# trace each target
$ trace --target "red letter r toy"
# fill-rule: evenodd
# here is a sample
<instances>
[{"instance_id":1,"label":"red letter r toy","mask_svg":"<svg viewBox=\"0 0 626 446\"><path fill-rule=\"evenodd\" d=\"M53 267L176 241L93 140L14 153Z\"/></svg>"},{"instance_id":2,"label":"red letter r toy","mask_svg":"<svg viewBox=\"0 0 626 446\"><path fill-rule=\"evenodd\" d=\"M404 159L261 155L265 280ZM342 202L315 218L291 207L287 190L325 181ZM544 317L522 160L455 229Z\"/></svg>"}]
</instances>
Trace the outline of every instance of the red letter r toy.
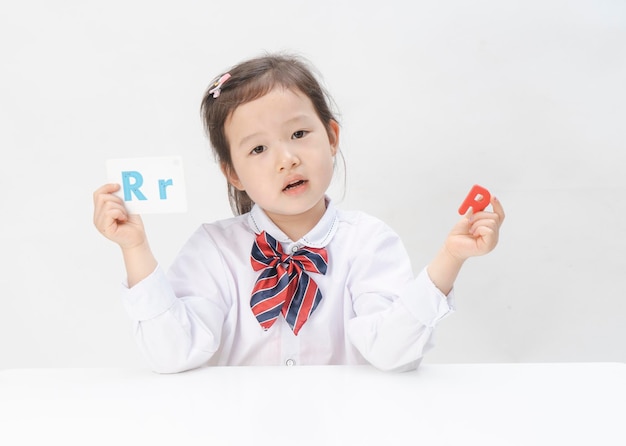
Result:
<instances>
[{"instance_id":1,"label":"red letter r toy","mask_svg":"<svg viewBox=\"0 0 626 446\"><path fill-rule=\"evenodd\" d=\"M471 206L474 214L483 210L487 207L491 200L491 196L488 190L478 185L474 185L457 211L460 215L464 215Z\"/></svg>"}]
</instances>

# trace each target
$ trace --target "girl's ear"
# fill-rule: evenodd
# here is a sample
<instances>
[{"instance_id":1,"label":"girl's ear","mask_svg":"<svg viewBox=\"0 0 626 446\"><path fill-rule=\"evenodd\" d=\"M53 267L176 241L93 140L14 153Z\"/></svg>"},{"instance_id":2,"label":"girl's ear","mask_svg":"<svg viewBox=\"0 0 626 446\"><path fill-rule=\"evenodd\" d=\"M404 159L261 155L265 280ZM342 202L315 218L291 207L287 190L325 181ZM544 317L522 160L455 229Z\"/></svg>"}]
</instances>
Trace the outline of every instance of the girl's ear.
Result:
<instances>
[{"instance_id":1,"label":"girl's ear","mask_svg":"<svg viewBox=\"0 0 626 446\"><path fill-rule=\"evenodd\" d=\"M227 165L226 163L222 162L220 165L221 170L224 175L229 183L238 190L242 191L244 190L243 186L238 177L236 173L232 167Z\"/></svg>"},{"instance_id":2,"label":"girl's ear","mask_svg":"<svg viewBox=\"0 0 626 446\"><path fill-rule=\"evenodd\" d=\"M338 151L339 145L339 137L340 131L339 124L334 120L330 120L329 125L329 140L330 142L332 155L335 156Z\"/></svg>"}]
</instances>

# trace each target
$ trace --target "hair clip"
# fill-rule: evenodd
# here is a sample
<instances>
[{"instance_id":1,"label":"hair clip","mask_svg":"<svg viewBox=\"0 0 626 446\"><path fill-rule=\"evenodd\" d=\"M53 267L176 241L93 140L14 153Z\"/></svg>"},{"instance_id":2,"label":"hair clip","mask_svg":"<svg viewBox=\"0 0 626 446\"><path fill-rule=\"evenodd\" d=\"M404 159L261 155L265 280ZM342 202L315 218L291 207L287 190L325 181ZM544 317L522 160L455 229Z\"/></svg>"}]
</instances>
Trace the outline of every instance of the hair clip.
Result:
<instances>
[{"instance_id":1,"label":"hair clip","mask_svg":"<svg viewBox=\"0 0 626 446\"><path fill-rule=\"evenodd\" d=\"M226 73L220 77L218 81L214 83L213 88L209 90L208 94L210 95L212 94L214 98L218 98L221 92L221 89L224 83L231 77L230 73Z\"/></svg>"}]
</instances>

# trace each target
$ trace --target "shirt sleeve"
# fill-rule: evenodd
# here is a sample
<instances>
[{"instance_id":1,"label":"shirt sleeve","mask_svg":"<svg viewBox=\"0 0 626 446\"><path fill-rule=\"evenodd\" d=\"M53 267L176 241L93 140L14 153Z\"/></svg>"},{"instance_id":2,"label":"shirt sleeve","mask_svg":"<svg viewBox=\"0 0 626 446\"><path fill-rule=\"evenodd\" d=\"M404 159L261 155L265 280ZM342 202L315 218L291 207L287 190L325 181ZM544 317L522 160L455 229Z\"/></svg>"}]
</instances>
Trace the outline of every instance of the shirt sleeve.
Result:
<instances>
[{"instance_id":1,"label":"shirt sleeve","mask_svg":"<svg viewBox=\"0 0 626 446\"><path fill-rule=\"evenodd\" d=\"M123 287L122 294L123 303L134 325L134 335L138 344L154 371L161 373L174 373L195 368L206 363L213 356L220 346L220 337L228 305L223 296L229 296L223 270L214 266L221 263L218 252L200 228L182 249L167 274L159 265L152 274L131 288ZM213 268L206 267L213 264Z\"/></svg>"},{"instance_id":2,"label":"shirt sleeve","mask_svg":"<svg viewBox=\"0 0 626 446\"><path fill-rule=\"evenodd\" d=\"M453 290L446 297L431 281L425 267L415 278L408 255L399 237L389 228L383 225L375 229L370 227L368 236L358 249L359 255L354 259L348 283L356 316L348 321L347 331L350 340L369 363L382 370L397 371L413 370L418 366L424 354L433 347L433 334L437 323L453 311Z\"/></svg>"}]
</instances>

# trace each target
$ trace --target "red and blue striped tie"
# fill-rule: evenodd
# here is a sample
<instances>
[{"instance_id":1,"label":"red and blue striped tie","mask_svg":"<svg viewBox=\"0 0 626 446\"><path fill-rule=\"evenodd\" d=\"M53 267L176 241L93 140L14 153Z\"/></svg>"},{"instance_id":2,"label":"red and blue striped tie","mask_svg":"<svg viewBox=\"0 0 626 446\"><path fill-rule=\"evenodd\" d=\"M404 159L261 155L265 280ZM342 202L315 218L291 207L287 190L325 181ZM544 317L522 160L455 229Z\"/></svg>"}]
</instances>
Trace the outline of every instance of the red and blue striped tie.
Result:
<instances>
[{"instance_id":1,"label":"red and blue striped tie","mask_svg":"<svg viewBox=\"0 0 626 446\"><path fill-rule=\"evenodd\" d=\"M302 247L290 256L283 252L278 242L264 231L257 236L251 252L251 264L255 271L262 271L259 276L252 292L251 301L252 311L263 329L267 330L272 326L281 312L296 336L322 299L322 295L315 281L308 276L307 272L326 274L328 263L328 255L326 249Z\"/></svg>"}]
</instances>

